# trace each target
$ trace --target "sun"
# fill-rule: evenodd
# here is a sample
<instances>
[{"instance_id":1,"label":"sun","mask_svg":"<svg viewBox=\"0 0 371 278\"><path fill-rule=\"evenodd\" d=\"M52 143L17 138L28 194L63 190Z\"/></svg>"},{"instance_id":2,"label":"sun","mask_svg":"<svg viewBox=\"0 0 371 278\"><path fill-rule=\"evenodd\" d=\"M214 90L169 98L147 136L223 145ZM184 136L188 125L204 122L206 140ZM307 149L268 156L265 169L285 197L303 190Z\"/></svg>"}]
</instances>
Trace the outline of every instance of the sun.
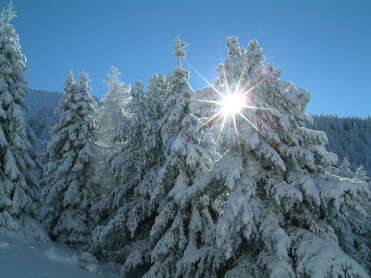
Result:
<instances>
[{"instance_id":1,"label":"sun","mask_svg":"<svg viewBox=\"0 0 371 278\"><path fill-rule=\"evenodd\" d=\"M197 127L193 133L199 130L203 127L213 122L218 121L220 122L219 129L216 139L219 140L226 125L232 124L234 129L238 145L240 150L240 143L238 128L242 122L236 120L240 118L249 125L270 145L274 147L274 145L262 132L259 128L245 113L246 109L250 111L250 115L258 110L267 111L272 111L275 109L255 106L252 97L253 92L258 89L260 85L269 80L273 73L268 73L260 80L256 84L247 86L242 84L245 68L241 73L237 83L229 84L224 70L225 88L218 88L210 83L198 70L188 63L188 64L210 87L218 96L218 99L194 99L192 100L211 104L215 106L219 106L219 109L207 117L203 123Z\"/></svg>"},{"instance_id":2,"label":"sun","mask_svg":"<svg viewBox=\"0 0 371 278\"><path fill-rule=\"evenodd\" d=\"M240 112L245 106L245 99L244 95L237 92L233 93L223 97L221 104L221 110L224 115L233 115Z\"/></svg>"}]
</instances>

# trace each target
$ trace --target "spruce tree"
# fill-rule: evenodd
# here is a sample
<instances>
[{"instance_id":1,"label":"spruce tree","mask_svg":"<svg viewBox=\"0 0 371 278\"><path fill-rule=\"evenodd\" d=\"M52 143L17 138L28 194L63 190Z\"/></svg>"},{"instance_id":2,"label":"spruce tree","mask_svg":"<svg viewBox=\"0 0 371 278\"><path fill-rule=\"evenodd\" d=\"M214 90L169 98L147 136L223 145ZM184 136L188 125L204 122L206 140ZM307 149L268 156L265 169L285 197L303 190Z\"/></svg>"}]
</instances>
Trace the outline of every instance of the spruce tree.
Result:
<instances>
[{"instance_id":1,"label":"spruce tree","mask_svg":"<svg viewBox=\"0 0 371 278\"><path fill-rule=\"evenodd\" d=\"M147 164L146 169L143 173L141 180L133 192L133 198L127 198L128 205L126 226L130 232L130 243L127 247L127 253L121 273L124 277L135 277L142 276L150 268L151 262L150 231L158 214L156 202L152 202L152 197L158 181L158 174L164 159L164 154L161 130L164 120L164 113L165 109L164 102L168 86L168 82L164 75L159 75L155 74L149 81L147 92L145 94L146 105L145 109L146 117L145 131L143 138L143 147Z\"/></svg>"},{"instance_id":2,"label":"spruce tree","mask_svg":"<svg viewBox=\"0 0 371 278\"><path fill-rule=\"evenodd\" d=\"M94 208L100 215L100 225L93 231L93 251L112 258L115 262L123 264L122 275L135 277L141 276L149 261L149 247L148 234L153 220L148 219L151 209L147 207L148 203L144 201L141 195L138 191L141 183L151 184L149 180L153 175L151 168L153 164L153 157L149 153L152 145L156 140L151 138L149 131L151 122L150 115L149 100L144 90L144 84L138 80L132 89L131 98L126 110L127 117L122 120L115 136L115 140L120 143L118 149L108 157L108 164L115 178L111 193ZM142 224L141 229L137 227Z\"/></svg>"},{"instance_id":3,"label":"spruce tree","mask_svg":"<svg viewBox=\"0 0 371 278\"><path fill-rule=\"evenodd\" d=\"M166 107L164 104L165 99L165 95L168 89L168 82L164 75L162 74L159 76L155 73L149 81L148 89L147 91L148 103L150 104L148 110L149 115L148 130L149 138L151 138L150 144L148 147L147 153L152 161L152 165L156 165L161 164L163 157L163 150L161 133L161 129L163 124L164 118L164 114Z\"/></svg>"},{"instance_id":4,"label":"spruce tree","mask_svg":"<svg viewBox=\"0 0 371 278\"><path fill-rule=\"evenodd\" d=\"M344 158L344 159L338 170L338 175L343 176L341 177L353 178L355 175L353 171L349 168L350 164L347 158Z\"/></svg>"},{"instance_id":5,"label":"spruce tree","mask_svg":"<svg viewBox=\"0 0 371 278\"><path fill-rule=\"evenodd\" d=\"M15 230L19 228L19 220L26 216L35 216L38 198L38 188L35 174L38 167L38 160L35 152L36 144L36 138L26 122L24 113L28 108L24 100L27 89L24 74L28 72L26 65L26 57L22 54L18 36L10 21L16 14L11 3L3 10L0 23L0 227L5 227L6 229Z\"/></svg>"},{"instance_id":6,"label":"spruce tree","mask_svg":"<svg viewBox=\"0 0 371 278\"><path fill-rule=\"evenodd\" d=\"M125 85L120 79L121 72L115 67L112 67L112 73L108 75L108 80L103 81L106 83L108 89L106 94L102 101L102 105L100 109L100 121L99 140L103 142L106 147L111 148L113 147L113 137L120 122L122 121L124 113L130 100L130 95L131 85Z\"/></svg>"},{"instance_id":7,"label":"spruce tree","mask_svg":"<svg viewBox=\"0 0 371 278\"><path fill-rule=\"evenodd\" d=\"M106 196L111 190L117 186L117 178L115 178L107 163L107 158L117 153L121 146L120 140L114 140L117 133L122 123L127 121L128 114L126 113L130 99L131 85L125 85L120 79L121 72L116 67L112 67L112 73L108 75L108 80L104 80L107 86L107 92L105 96L102 100L102 104L98 111L97 147L96 150L95 159L96 177L99 179L100 189L98 193L98 202L93 207L92 212L94 219L97 224L101 224L100 219L105 212L101 205L106 201Z\"/></svg>"},{"instance_id":8,"label":"spruce tree","mask_svg":"<svg viewBox=\"0 0 371 278\"><path fill-rule=\"evenodd\" d=\"M145 276L152 277L172 277L181 275L177 272L177 265L184 254L199 247L199 233L209 224L210 214L206 195L196 196L187 193L191 185L202 179L203 175L210 170L217 156L214 139L211 133L198 129L201 124L200 120L189 111L189 104L193 91L188 82L189 72L181 67L180 58L186 55L184 48L187 44L180 41L178 36L176 42L174 55L178 57L178 67L168 77L168 87L165 93L164 112L161 131L162 143L164 151L164 161L159 169L157 181L151 195L150 202L157 207L158 214L150 234L152 266Z\"/></svg>"},{"instance_id":9,"label":"spruce tree","mask_svg":"<svg viewBox=\"0 0 371 278\"><path fill-rule=\"evenodd\" d=\"M91 89L88 85L89 80L87 74L81 72L79 84L74 81L72 73L70 73L65 83L65 93L56 111L61 111L60 121L52 128L52 139L47 148L47 164L44 171L43 180L43 192L42 196L45 201L41 211L41 218L47 230L53 239L73 246L86 248L91 232L91 217L89 212L94 200L94 185L93 176L95 170L92 166L94 158L94 137L96 104L89 94Z\"/></svg>"},{"instance_id":10,"label":"spruce tree","mask_svg":"<svg viewBox=\"0 0 371 278\"><path fill-rule=\"evenodd\" d=\"M341 248L339 236L330 221L342 210L346 211L348 206L354 209L359 206L359 197L363 192L367 194L368 189L365 183L342 179L328 174L328 168L336 163L336 155L327 152L324 146L327 142L326 133L305 128L304 124L312 118L304 112L311 96L303 89L296 89L291 82L284 82L279 79L280 71L274 69L273 65L268 64L264 67L263 62L265 58L256 40L249 42L248 49L240 48L236 37L229 37L227 43L229 56L222 65L218 66L219 77L212 86L196 92L194 99L205 99L204 104L198 101L193 104L194 109L204 116L214 117L210 112L217 115L221 114L220 120L210 121L216 130L223 156L215 163L210 175L206 175L196 188L199 194L209 191L210 203L218 204L216 223L208 230L202 232L210 237L202 247L193 250L191 259L185 256L182 260L183 275L191 276L262 277L302 277L306 276L331 277L349 275L367 277L366 273L354 259L360 259ZM221 101L220 95L237 94L243 103L240 112L220 112L220 106L213 104ZM341 218L342 223L348 224L347 219Z\"/></svg>"},{"instance_id":11,"label":"spruce tree","mask_svg":"<svg viewBox=\"0 0 371 278\"><path fill-rule=\"evenodd\" d=\"M368 181L368 178L366 172L364 171L364 167L362 164L361 166L357 168L355 175L355 178L362 181Z\"/></svg>"}]
</instances>

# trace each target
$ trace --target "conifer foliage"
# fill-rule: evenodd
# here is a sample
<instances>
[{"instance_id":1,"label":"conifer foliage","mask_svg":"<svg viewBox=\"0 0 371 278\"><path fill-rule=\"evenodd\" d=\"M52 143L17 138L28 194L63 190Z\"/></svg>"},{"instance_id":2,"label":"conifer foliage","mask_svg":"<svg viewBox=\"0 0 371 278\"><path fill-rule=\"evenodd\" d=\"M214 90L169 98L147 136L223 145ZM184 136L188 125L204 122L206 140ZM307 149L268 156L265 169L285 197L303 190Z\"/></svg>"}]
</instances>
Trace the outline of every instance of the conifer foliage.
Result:
<instances>
[{"instance_id":1,"label":"conifer foliage","mask_svg":"<svg viewBox=\"0 0 371 278\"><path fill-rule=\"evenodd\" d=\"M117 126L123 119L124 114L123 113L127 110L127 106L130 100L131 85L125 85L120 79L121 72L116 67L112 67L112 73L108 75L108 80L105 80L106 85L108 90L105 96L102 101L102 105L100 109L100 127L99 138L104 140L105 146L109 148L113 148L113 137L116 132Z\"/></svg>"},{"instance_id":2,"label":"conifer foliage","mask_svg":"<svg viewBox=\"0 0 371 278\"><path fill-rule=\"evenodd\" d=\"M149 114L148 98L144 91L144 84L138 80L131 91L131 97L126 108L124 117L115 135L115 141L119 143L118 148L111 153L108 157L108 163L110 170L114 177L114 183L111 191L108 196L96 205L94 209L100 216L99 225L95 229L93 233L93 250L105 256L112 257L113 260L124 265L123 272L135 276L142 274L142 269L148 262L148 254L149 246L147 238L141 234L149 232L150 223L154 220L149 219L147 224L148 226L143 229L138 230L138 226L143 220L148 218L150 211L148 207L143 207L147 204L140 198L138 190L139 185L147 180L147 177L150 176L152 163L149 154L150 147L153 141L150 136L149 127L151 120Z\"/></svg>"},{"instance_id":3,"label":"conifer foliage","mask_svg":"<svg viewBox=\"0 0 371 278\"><path fill-rule=\"evenodd\" d=\"M158 179L151 196L151 202L156 204L158 214L152 227L150 235L152 249L151 258L153 264L146 276L151 277L167 277L178 276L177 269L177 264L187 248L195 248L199 243L197 239L198 235L210 218L210 214L205 205L205 196L195 198L187 192L192 184L199 181L206 172L210 170L217 156L215 142L211 133L197 128L201 125L201 120L190 112L189 107L191 97L194 93L188 82L189 72L179 65L168 77L168 89L165 95L164 103L166 108L161 132L164 151L164 161L158 173ZM175 48L179 46L184 47L188 44L180 42L178 35ZM182 53L175 52L174 56L185 57L185 49Z\"/></svg>"},{"instance_id":4,"label":"conifer foliage","mask_svg":"<svg viewBox=\"0 0 371 278\"><path fill-rule=\"evenodd\" d=\"M279 79L281 72L269 64L264 65L265 57L256 40L250 42L247 49L240 46L236 37L227 37L228 59L216 68L219 75L214 84L194 92L188 82L190 72L182 68L181 59L186 57L186 44L177 36L173 49L179 65L167 76L155 74L149 81L147 90L139 80L133 88L119 80L120 72L114 67L107 83L108 92L99 111L90 95L89 79L86 73L80 73L80 81L76 83L71 72L65 82L65 93L57 109L60 114L59 122L54 125L51 140L46 149L46 163L42 177L40 198L33 169L38 166L33 136L24 119L26 84L24 76L26 59L21 52L18 37L10 22L15 14L11 4L1 15L0 24L0 226L10 230L18 230L20 219L35 216L39 198L43 202L38 216L52 238L75 248L92 251L101 259L111 259L121 266L121 277L366 277L370 271L370 198L368 178L362 166L354 174L345 158L338 171L332 168L337 161L337 156L326 151L327 135L304 126L313 119L305 113L311 94ZM225 107L232 96L240 102L238 107ZM96 124L98 113L100 122L99 131ZM94 260L87 252L83 257ZM99 185L95 171L101 176Z\"/></svg>"},{"instance_id":5,"label":"conifer foliage","mask_svg":"<svg viewBox=\"0 0 371 278\"><path fill-rule=\"evenodd\" d=\"M229 58L218 67L219 77L213 86L196 92L195 98L214 102L220 99L220 94L242 94L245 98L245 109L242 114L236 113L223 121L217 121L214 125L217 134L224 128L219 141L224 154L215 164L209 178L205 179L203 187L210 188L215 201L220 200L223 204L219 209L219 216L215 225L209 233L213 236L212 252L204 252L203 247L192 253L196 255L194 260L188 260L188 269L195 269L193 274L208 273L213 276L208 270L231 277L285 277L306 276L331 277L344 275L367 276L362 267L342 250L335 230L330 224L330 220L343 209L357 207L360 196L368 191L366 183L349 180L345 181L336 176L331 176L325 171L336 162L336 155L326 152L324 145L328 142L325 133L304 128L304 122L312 119L304 112L311 95L303 89L297 89L289 82L284 82L278 79L280 73L270 64L263 66L264 56L256 41L250 41L248 49L240 48L236 37L229 37L227 41ZM210 111L218 112L218 106L211 108L197 102L194 108L205 115ZM366 257L358 258L349 252L348 254L362 263ZM343 223L348 223L344 217L340 217Z\"/></svg>"},{"instance_id":6,"label":"conifer foliage","mask_svg":"<svg viewBox=\"0 0 371 278\"><path fill-rule=\"evenodd\" d=\"M36 184L35 173L34 169L38 167L38 163L37 156L35 152L36 146L36 140L33 133L27 124L25 118L24 113L28 108L24 100L27 88L24 74L28 72L26 65L26 57L22 54L18 36L10 21L16 14L10 2L7 9L3 10L0 22L0 227L4 227L8 229L18 229L18 225L16 220L25 215L35 216L36 210L36 203L38 199L38 188Z\"/></svg>"},{"instance_id":7,"label":"conifer foliage","mask_svg":"<svg viewBox=\"0 0 371 278\"><path fill-rule=\"evenodd\" d=\"M95 126L94 115L96 108L96 104L89 94L91 89L88 85L89 80L87 74L81 72L79 84L74 81L72 73L70 73L65 83L65 93L62 100L59 104L57 111L61 111L60 121L53 127L52 133L53 137L47 149L47 157L48 161L43 176L43 192L42 196L45 200L41 212L41 218L52 237L57 240L71 245L84 246L88 241L91 231L91 216L89 212L94 198L94 189L92 161L94 157L94 130Z\"/></svg>"}]
</instances>

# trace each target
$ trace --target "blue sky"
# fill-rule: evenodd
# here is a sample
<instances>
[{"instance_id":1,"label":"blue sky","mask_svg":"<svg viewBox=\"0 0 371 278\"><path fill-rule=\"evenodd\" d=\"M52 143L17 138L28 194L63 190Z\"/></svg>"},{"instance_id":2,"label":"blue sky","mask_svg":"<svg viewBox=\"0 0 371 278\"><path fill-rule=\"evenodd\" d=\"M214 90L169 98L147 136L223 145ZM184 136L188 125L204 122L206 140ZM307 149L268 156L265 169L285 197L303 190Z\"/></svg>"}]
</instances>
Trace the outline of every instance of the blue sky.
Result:
<instances>
[{"instance_id":1,"label":"blue sky","mask_svg":"<svg viewBox=\"0 0 371 278\"><path fill-rule=\"evenodd\" d=\"M14 19L13 23L21 40L22 50L28 60L27 64L31 71L27 76L29 87L63 92L64 81L72 68L75 73L86 71L91 78L92 94L100 97L107 91L103 82L112 65L117 66L122 73L122 81L133 84L137 78L146 83L154 72L168 74L177 66L177 58L172 55L173 40L178 32L183 40L190 43L183 66L191 71L190 85L195 89L203 88L206 84L186 63L194 67L212 82L217 76L215 69L227 56L225 37L234 35L239 38L240 45L246 47L250 39L257 39L265 54L267 63L272 63L283 72L281 79L292 81L296 87L303 87L313 94L307 113L336 114L340 116L356 115L363 117L371 115L371 88L369 84L371 77L371 0L336 1L278 1L216 0L210 1L196 0L192 1L162 0L140 1L98 0L12 0L19 17ZM6 6L8 1L0 0L0 7Z\"/></svg>"}]
</instances>

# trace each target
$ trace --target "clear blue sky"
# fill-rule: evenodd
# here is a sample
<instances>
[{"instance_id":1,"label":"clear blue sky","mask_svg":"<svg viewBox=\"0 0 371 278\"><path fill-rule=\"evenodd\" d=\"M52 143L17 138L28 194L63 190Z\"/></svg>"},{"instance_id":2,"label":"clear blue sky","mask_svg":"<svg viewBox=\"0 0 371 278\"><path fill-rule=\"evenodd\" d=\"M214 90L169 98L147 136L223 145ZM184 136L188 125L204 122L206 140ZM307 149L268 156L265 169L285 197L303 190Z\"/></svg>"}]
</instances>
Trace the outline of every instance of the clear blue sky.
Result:
<instances>
[{"instance_id":1,"label":"clear blue sky","mask_svg":"<svg viewBox=\"0 0 371 278\"><path fill-rule=\"evenodd\" d=\"M22 50L29 60L27 64L31 71L27 76L29 87L62 92L65 80L70 70L87 72L91 78L92 94L101 97L107 90L102 81L110 71L112 65L117 66L122 73L122 81L133 84L137 78L146 83L154 72L169 74L177 65L177 59L172 54L173 39L180 33L180 38L191 44L187 50L187 61L212 82L216 76L215 67L227 57L225 37L233 35L239 37L240 45L246 47L250 39L257 39L265 54L267 62L272 63L283 72L281 79L292 81L296 87L303 87L313 94L307 113L336 114L340 116L355 115L365 117L371 114L371 1L366 0L312 1L278 1L216 0L204 1L150 0L146 1L98 0L12 0L19 17L14 19L13 23L21 40ZM190 83L195 90L207 85L186 63L182 64L191 71ZM8 0L0 0L0 7L6 6Z\"/></svg>"}]
</instances>

